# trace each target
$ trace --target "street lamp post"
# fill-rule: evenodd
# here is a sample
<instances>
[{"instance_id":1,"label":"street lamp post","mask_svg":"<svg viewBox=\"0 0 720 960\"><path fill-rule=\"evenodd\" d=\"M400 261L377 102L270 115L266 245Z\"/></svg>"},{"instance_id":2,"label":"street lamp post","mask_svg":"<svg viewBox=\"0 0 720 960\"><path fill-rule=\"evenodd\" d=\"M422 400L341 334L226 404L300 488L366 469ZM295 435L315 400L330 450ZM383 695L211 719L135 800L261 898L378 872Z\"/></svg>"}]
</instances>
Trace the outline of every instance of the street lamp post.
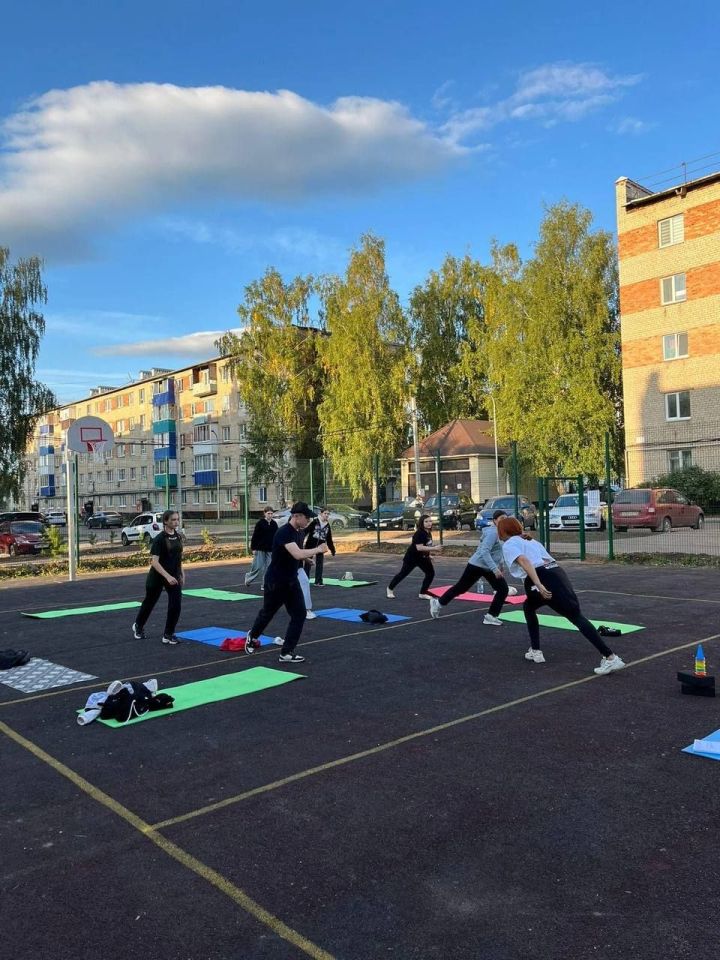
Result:
<instances>
[{"instance_id":1,"label":"street lamp post","mask_svg":"<svg viewBox=\"0 0 720 960\"><path fill-rule=\"evenodd\" d=\"M486 394L492 402L493 420L494 453L495 461L496 487L496 495L499 496L499 465L498 454L497 433L497 429L496 406L494 397L492 393L487 392Z\"/></svg>"},{"instance_id":2,"label":"street lamp post","mask_svg":"<svg viewBox=\"0 0 720 960\"><path fill-rule=\"evenodd\" d=\"M221 519L220 512L220 481L219 458L219 449L220 441L216 430L212 427L210 427L210 433L215 436L216 444L216 487L217 509L217 520L219 524Z\"/></svg>"},{"instance_id":3,"label":"street lamp post","mask_svg":"<svg viewBox=\"0 0 720 960\"><path fill-rule=\"evenodd\" d=\"M414 459L416 486L416 498L420 498L421 483L420 464L419 443L418 426L417 405L415 396L412 396L410 401L411 405L414 453Z\"/></svg>"}]
</instances>

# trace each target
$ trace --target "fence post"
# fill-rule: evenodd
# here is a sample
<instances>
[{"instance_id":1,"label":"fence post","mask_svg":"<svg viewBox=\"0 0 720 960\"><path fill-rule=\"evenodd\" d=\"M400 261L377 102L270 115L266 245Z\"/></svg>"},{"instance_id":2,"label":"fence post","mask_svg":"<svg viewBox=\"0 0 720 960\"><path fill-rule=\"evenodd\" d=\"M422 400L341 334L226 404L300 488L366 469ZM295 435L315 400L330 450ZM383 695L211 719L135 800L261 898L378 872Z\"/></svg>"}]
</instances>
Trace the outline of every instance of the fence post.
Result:
<instances>
[{"instance_id":1,"label":"fence post","mask_svg":"<svg viewBox=\"0 0 720 960\"><path fill-rule=\"evenodd\" d=\"M519 484L518 475L517 448L517 442L513 441L511 445L512 453L512 478L515 515L518 520L520 520L519 511L519 497L518 488Z\"/></svg>"},{"instance_id":2,"label":"fence post","mask_svg":"<svg viewBox=\"0 0 720 960\"><path fill-rule=\"evenodd\" d=\"M440 451L436 450L436 461L435 465L437 498L438 505L439 525L439 539L440 545L443 545L443 515L442 504L441 481L441 468Z\"/></svg>"},{"instance_id":3,"label":"fence post","mask_svg":"<svg viewBox=\"0 0 720 960\"><path fill-rule=\"evenodd\" d=\"M550 552L550 529L549 514L550 510L549 491L549 478L543 478L544 490L544 494L546 505L546 514L544 523L545 539L545 547L548 552Z\"/></svg>"},{"instance_id":4,"label":"fence post","mask_svg":"<svg viewBox=\"0 0 720 960\"><path fill-rule=\"evenodd\" d=\"M310 497L309 502L312 508L315 500L314 495L313 465L313 461L312 457L309 461L309 485Z\"/></svg>"},{"instance_id":5,"label":"fence post","mask_svg":"<svg viewBox=\"0 0 720 960\"><path fill-rule=\"evenodd\" d=\"M322 463L322 469L323 491L323 505L327 506L328 501L327 494L327 458L323 456Z\"/></svg>"},{"instance_id":6,"label":"fence post","mask_svg":"<svg viewBox=\"0 0 720 960\"><path fill-rule=\"evenodd\" d=\"M376 541L379 546L380 543L380 491L379 468L379 455L375 453L374 458L375 491L376 507Z\"/></svg>"},{"instance_id":7,"label":"fence post","mask_svg":"<svg viewBox=\"0 0 720 960\"><path fill-rule=\"evenodd\" d=\"M580 560L583 561L586 559L586 533L585 529L584 484L583 478L580 474L577 479L579 517L579 536Z\"/></svg>"},{"instance_id":8,"label":"fence post","mask_svg":"<svg viewBox=\"0 0 720 960\"><path fill-rule=\"evenodd\" d=\"M246 554L249 554L250 550L249 519L249 488L247 462L247 457L243 457L244 471L244 505L245 549Z\"/></svg>"},{"instance_id":9,"label":"fence post","mask_svg":"<svg viewBox=\"0 0 720 960\"><path fill-rule=\"evenodd\" d=\"M540 539L544 547L547 549L545 530L545 511L544 488L544 478L538 476L537 483L537 490L539 517L539 527Z\"/></svg>"},{"instance_id":10,"label":"fence post","mask_svg":"<svg viewBox=\"0 0 720 960\"><path fill-rule=\"evenodd\" d=\"M607 518L606 523L607 527L608 547L608 560L614 560L614 533L612 515L613 494L611 482L610 440L610 434L606 431L605 438L605 479L607 502Z\"/></svg>"}]
</instances>

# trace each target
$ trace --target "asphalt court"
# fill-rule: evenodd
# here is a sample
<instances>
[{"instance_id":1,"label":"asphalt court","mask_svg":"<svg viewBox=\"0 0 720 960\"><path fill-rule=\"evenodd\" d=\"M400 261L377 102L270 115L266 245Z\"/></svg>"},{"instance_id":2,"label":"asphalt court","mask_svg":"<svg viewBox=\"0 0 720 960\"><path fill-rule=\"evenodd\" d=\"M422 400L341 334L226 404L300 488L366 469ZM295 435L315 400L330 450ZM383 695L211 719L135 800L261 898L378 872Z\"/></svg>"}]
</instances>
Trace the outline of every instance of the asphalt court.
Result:
<instances>
[{"instance_id":1,"label":"asphalt court","mask_svg":"<svg viewBox=\"0 0 720 960\"><path fill-rule=\"evenodd\" d=\"M125 958L128 938L151 938L153 957L195 960L278 958L457 958L714 957L717 952L696 907L709 919L718 907L718 868L713 841L719 764L680 753L682 747L720 726L715 700L681 697L675 672L691 668L695 642L704 641L711 673L720 652L720 602L714 599L717 571L566 564L587 617L640 624L646 629L610 641L630 667L611 677L593 677L599 656L579 634L549 628L541 632L546 665L527 664L525 625L483 626L484 604L454 602L432 621L414 574L399 586L395 602L384 599L385 585L399 565L399 557L356 555L336 564L375 584L352 591L352 606L388 610L413 618L400 624L368 626L319 618L306 624L301 642L304 680L118 730L76 726L75 713L89 693L116 679L158 677L161 689L260 665L281 669L275 647L248 657L189 642L172 649L159 643L165 600L161 600L143 642L131 638L132 610L46 621L23 618L20 612L132 600L141 596L142 575L93 578L73 584L11 585L0 589L0 648L13 647L100 679L26 696L0 683L3 937L13 958ZM219 620L241 631L249 626L261 600L233 604L187 597L180 626L192 630ZM190 587L242 590L243 565L190 569ZM348 591L331 586L313 591L314 608L347 606ZM453 582L464 562L438 560L436 586ZM267 632L282 633L285 620L281 613Z\"/></svg>"}]
</instances>

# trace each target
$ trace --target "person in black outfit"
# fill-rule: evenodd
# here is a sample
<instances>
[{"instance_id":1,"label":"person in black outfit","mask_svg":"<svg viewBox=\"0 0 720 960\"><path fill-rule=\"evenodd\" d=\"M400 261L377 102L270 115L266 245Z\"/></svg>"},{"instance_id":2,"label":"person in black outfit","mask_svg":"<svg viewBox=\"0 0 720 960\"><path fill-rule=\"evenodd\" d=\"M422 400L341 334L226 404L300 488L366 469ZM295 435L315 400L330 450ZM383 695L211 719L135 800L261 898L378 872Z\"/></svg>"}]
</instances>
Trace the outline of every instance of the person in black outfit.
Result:
<instances>
[{"instance_id":1,"label":"person in black outfit","mask_svg":"<svg viewBox=\"0 0 720 960\"><path fill-rule=\"evenodd\" d=\"M327 553L328 548L325 542L311 549L301 549L298 540L314 515L305 502L297 502L292 506L289 521L278 529L274 537L271 561L265 576L264 604L247 634L245 648L247 653L252 653L259 637L283 604L290 618L279 657L280 662L299 663L304 662L304 657L295 653L306 617L306 606L298 579L299 564L304 560Z\"/></svg>"},{"instance_id":2,"label":"person in black outfit","mask_svg":"<svg viewBox=\"0 0 720 960\"><path fill-rule=\"evenodd\" d=\"M392 579L386 590L387 599L395 599L394 589L416 566L423 571L424 576L419 595L421 599L432 599L428 591L436 573L430 556L442 548L438 545L433 547L432 534L432 518L426 514L422 514L417 522L417 526L410 545L403 558L401 570Z\"/></svg>"},{"instance_id":3,"label":"person in black outfit","mask_svg":"<svg viewBox=\"0 0 720 960\"><path fill-rule=\"evenodd\" d=\"M184 582L184 575L182 567L182 540L177 531L179 524L179 514L172 510L166 510L163 514L163 530L154 538L150 549L151 565L146 578L146 594L132 628L134 639L146 639L144 627L163 590L168 592L168 609L162 640L164 644L176 645L180 642L174 632L181 613L182 586Z\"/></svg>"},{"instance_id":4,"label":"person in black outfit","mask_svg":"<svg viewBox=\"0 0 720 960\"><path fill-rule=\"evenodd\" d=\"M250 547L253 552L253 559L251 567L245 577L245 586L259 578L262 586L264 575L270 562L274 536L278 529L277 523L273 518L273 511L272 507L266 507L263 512L263 517L258 520L253 531Z\"/></svg>"},{"instance_id":5,"label":"person in black outfit","mask_svg":"<svg viewBox=\"0 0 720 960\"><path fill-rule=\"evenodd\" d=\"M313 519L307 527L304 546L307 550L327 542L328 549L333 557L337 553L333 541L332 532L329 520L329 512L328 508L322 508L317 518ZM324 559L322 554L318 554L315 559L315 577L314 582L316 586L323 586L323 571ZM311 565L311 561L305 561L305 571L309 578Z\"/></svg>"}]
</instances>

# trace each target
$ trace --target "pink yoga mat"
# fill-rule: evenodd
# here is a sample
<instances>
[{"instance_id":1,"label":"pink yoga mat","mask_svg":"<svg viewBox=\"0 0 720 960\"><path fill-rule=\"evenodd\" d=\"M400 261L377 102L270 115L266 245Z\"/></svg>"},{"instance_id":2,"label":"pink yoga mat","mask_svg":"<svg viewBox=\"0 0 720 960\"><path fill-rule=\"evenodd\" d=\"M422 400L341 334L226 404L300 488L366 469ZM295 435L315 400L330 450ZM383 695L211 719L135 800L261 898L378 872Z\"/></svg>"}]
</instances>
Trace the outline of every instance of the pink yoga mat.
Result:
<instances>
[{"instance_id":1,"label":"pink yoga mat","mask_svg":"<svg viewBox=\"0 0 720 960\"><path fill-rule=\"evenodd\" d=\"M454 599L473 602L486 603L490 604L495 596L492 594L480 594L472 592L465 592ZM504 603L516 605L522 604L526 598L524 594L515 596L509 596ZM436 588L431 588L429 592L438 597L443 596L450 587L438 587Z\"/></svg>"}]
</instances>

